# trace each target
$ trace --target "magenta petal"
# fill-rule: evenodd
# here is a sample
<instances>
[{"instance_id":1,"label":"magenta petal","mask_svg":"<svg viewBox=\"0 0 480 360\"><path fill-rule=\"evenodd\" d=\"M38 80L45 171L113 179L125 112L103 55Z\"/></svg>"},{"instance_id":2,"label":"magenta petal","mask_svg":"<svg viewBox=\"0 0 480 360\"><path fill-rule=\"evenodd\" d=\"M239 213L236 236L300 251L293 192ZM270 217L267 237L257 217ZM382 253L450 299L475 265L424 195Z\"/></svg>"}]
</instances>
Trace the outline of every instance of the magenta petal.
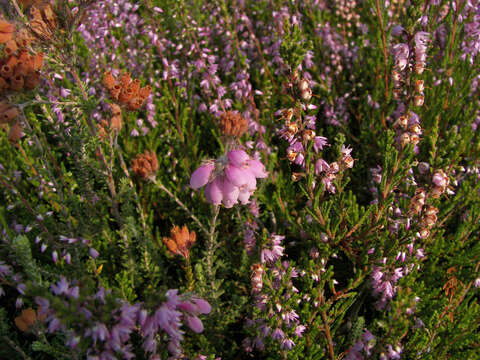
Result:
<instances>
[{"instance_id":1,"label":"magenta petal","mask_svg":"<svg viewBox=\"0 0 480 360\"><path fill-rule=\"evenodd\" d=\"M240 187L244 185L252 183L252 178L255 179L254 175L248 170L247 169L243 169L236 167L231 164L230 164L225 168L225 173L229 181L234 185L238 187Z\"/></svg>"},{"instance_id":2,"label":"magenta petal","mask_svg":"<svg viewBox=\"0 0 480 360\"><path fill-rule=\"evenodd\" d=\"M190 182L190 187L193 189L198 189L203 186L207 184L210 177L214 169L214 165L215 164L211 163L199 167L198 169L194 171L191 177Z\"/></svg>"},{"instance_id":3,"label":"magenta petal","mask_svg":"<svg viewBox=\"0 0 480 360\"><path fill-rule=\"evenodd\" d=\"M231 183L228 179L225 178L223 182L223 202L226 208L231 208L234 204L238 203L239 188Z\"/></svg>"},{"instance_id":4,"label":"magenta petal","mask_svg":"<svg viewBox=\"0 0 480 360\"><path fill-rule=\"evenodd\" d=\"M197 333L201 333L203 330L203 324L201 320L198 317L194 316L187 316L187 322L190 329Z\"/></svg>"},{"instance_id":5,"label":"magenta petal","mask_svg":"<svg viewBox=\"0 0 480 360\"><path fill-rule=\"evenodd\" d=\"M239 168L243 167L247 162L250 158L248 154L245 151L241 150L233 150L228 153L228 158L230 163Z\"/></svg>"},{"instance_id":6,"label":"magenta petal","mask_svg":"<svg viewBox=\"0 0 480 360\"><path fill-rule=\"evenodd\" d=\"M209 183L205 188L205 194L207 201L215 205L219 205L223 198L222 187L224 186L218 176L214 181Z\"/></svg>"},{"instance_id":7,"label":"magenta petal","mask_svg":"<svg viewBox=\"0 0 480 360\"><path fill-rule=\"evenodd\" d=\"M253 159L248 162L249 167L248 168L256 178L265 178L269 175L268 174L265 169L265 167L260 161Z\"/></svg>"}]
</instances>

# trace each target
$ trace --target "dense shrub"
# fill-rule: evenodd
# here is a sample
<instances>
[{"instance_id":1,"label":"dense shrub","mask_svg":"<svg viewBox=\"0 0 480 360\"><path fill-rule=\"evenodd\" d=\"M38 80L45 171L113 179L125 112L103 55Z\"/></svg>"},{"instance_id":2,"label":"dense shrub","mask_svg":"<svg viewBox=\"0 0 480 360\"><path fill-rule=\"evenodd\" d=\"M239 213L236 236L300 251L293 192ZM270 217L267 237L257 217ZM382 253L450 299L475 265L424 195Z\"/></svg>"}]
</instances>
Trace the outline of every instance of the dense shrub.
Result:
<instances>
[{"instance_id":1,"label":"dense shrub","mask_svg":"<svg viewBox=\"0 0 480 360\"><path fill-rule=\"evenodd\" d=\"M480 106L480 4L478 0L316 0L294 1L195 0L95 1L10 0L1 3L0 34L0 197L0 357L4 359L242 359L480 359L480 231Z\"/></svg>"}]
</instances>

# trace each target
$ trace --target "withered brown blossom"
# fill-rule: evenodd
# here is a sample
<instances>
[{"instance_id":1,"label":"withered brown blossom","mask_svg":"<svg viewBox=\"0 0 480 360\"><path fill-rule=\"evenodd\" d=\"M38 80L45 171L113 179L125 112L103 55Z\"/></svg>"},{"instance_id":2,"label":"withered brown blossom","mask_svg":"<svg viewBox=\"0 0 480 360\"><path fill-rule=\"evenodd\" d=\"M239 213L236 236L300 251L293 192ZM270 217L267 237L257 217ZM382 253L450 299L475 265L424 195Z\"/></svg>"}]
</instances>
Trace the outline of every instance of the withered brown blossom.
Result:
<instances>
[{"instance_id":1,"label":"withered brown blossom","mask_svg":"<svg viewBox=\"0 0 480 360\"><path fill-rule=\"evenodd\" d=\"M22 310L22 311L20 315L21 316L15 317L14 321L17 328L23 332L28 332L34 325L37 321L42 321L45 319L45 315L37 315L37 313L34 309L30 308L29 308Z\"/></svg>"},{"instance_id":2,"label":"withered brown blossom","mask_svg":"<svg viewBox=\"0 0 480 360\"><path fill-rule=\"evenodd\" d=\"M103 84L110 94L111 97L122 105L126 106L126 110L138 110L145 102L150 94L151 90L151 86L140 87L140 81L137 79L131 79L130 74L126 72L121 75L117 81L110 71L106 71L104 75Z\"/></svg>"},{"instance_id":3,"label":"withered brown blossom","mask_svg":"<svg viewBox=\"0 0 480 360\"><path fill-rule=\"evenodd\" d=\"M141 178L144 179L154 178L159 167L157 157L155 153L147 150L144 154L139 154L132 162L132 169L135 174Z\"/></svg>"},{"instance_id":4,"label":"withered brown blossom","mask_svg":"<svg viewBox=\"0 0 480 360\"><path fill-rule=\"evenodd\" d=\"M196 232L187 230L189 229L185 225L181 228L175 225L171 230L171 236L162 238L163 243L165 244L170 252L175 255L179 255L187 259L189 258L190 254L190 250L191 246L195 243L196 239Z\"/></svg>"},{"instance_id":5,"label":"withered brown blossom","mask_svg":"<svg viewBox=\"0 0 480 360\"><path fill-rule=\"evenodd\" d=\"M230 136L239 138L247 131L248 127L248 122L241 114L231 111L227 111L220 116L219 122L222 134L226 136Z\"/></svg>"}]
</instances>

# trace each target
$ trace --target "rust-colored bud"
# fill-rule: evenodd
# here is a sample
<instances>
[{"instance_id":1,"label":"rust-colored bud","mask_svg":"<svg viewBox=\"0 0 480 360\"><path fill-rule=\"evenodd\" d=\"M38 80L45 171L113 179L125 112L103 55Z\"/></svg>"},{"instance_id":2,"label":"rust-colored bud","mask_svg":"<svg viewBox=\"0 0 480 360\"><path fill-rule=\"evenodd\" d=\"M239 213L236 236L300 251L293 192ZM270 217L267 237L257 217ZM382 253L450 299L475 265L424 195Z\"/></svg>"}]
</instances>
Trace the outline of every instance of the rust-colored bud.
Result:
<instances>
[{"instance_id":1,"label":"rust-colored bud","mask_svg":"<svg viewBox=\"0 0 480 360\"><path fill-rule=\"evenodd\" d=\"M128 89L136 96L140 89L140 81L137 79L133 79L129 85L128 84Z\"/></svg>"},{"instance_id":2,"label":"rust-colored bud","mask_svg":"<svg viewBox=\"0 0 480 360\"><path fill-rule=\"evenodd\" d=\"M0 94L4 93L2 92L8 89L9 87L9 85L6 80L2 77L0 77Z\"/></svg>"},{"instance_id":3,"label":"rust-colored bud","mask_svg":"<svg viewBox=\"0 0 480 360\"><path fill-rule=\"evenodd\" d=\"M103 84L107 90L112 91L115 86L117 83L115 79L110 71L108 71L104 73Z\"/></svg>"},{"instance_id":4,"label":"rust-colored bud","mask_svg":"<svg viewBox=\"0 0 480 360\"><path fill-rule=\"evenodd\" d=\"M109 104L109 106L113 116L121 115L122 111L119 105L112 103L113 104Z\"/></svg>"},{"instance_id":5,"label":"rust-colored bud","mask_svg":"<svg viewBox=\"0 0 480 360\"><path fill-rule=\"evenodd\" d=\"M10 103L9 105L6 101L2 101L1 103L0 101L0 114L2 114L10 108Z\"/></svg>"},{"instance_id":6,"label":"rust-colored bud","mask_svg":"<svg viewBox=\"0 0 480 360\"><path fill-rule=\"evenodd\" d=\"M7 56L11 56L12 55L16 52L18 48L15 40L11 39L5 44L4 51Z\"/></svg>"},{"instance_id":7,"label":"rust-colored bud","mask_svg":"<svg viewBox=\"0 0 480 360\"><path fill-rule=\"evenodd\" d=\"M118 132L121 130L122 126L122 116L120 115L116 115L112 117L110 121L110 128L115 131Z\"/></svg>"},{"instance_id":8,"label":"rust-colored bud","mask_svg":"<svg viewBox=\"0 0 480 360\"><path fill-rule=\"evenodd\" d=\"M0 19L0 44L4 44L13 39L13 34L15 30L15 26L5 21Z\"/></svg>"},{"instance_id":9,"label":"rust-colored bud","mask_svg":"<svg viewBox=\"0 0 480 360\"><path fill-rule=\"evenodd\" d=\"M17 44L18 47L23 48L27 47L31 42L32 40L32 38L30 34L27 30L28 29L22 28L24 29L20 29L15 35L15 40Z\"/></svg>"},{"instance_id":10,"label":"rust-colored bud","mask_svg":"<svg viewBox=\"0 0 480 360\"><path fill-rule=\"evenodd\" d=\"M144 104L145 100L139 97L137 97L128 102L127 106L127 110L136 110L140 109L143 104Z\"/></svg>"},{"instance_id":11,"label":"rust-colored bud","mask_svg":"<svg viewBox=\"0 0 480 360\"><path fill-rule=\"evenodd\" d=\"M252 273L251 278L252 293L256 294L260 293L263 287L263 277L264 269L262 264L260 263L256 263L251 266Z\"/></svg>"},{"instance_id":12,"label":"rust-colored bud","mask_svg":"<svg viewBox=\"0 0 480 360\"><path fill-rule=\"evenodd\" d=\"M138 97L144 101L148 98L151 92L151 86L147 85L147 86L141 88L138 92Z\"/></svg>"},{"instance_id":13,"label":"rust-colored bud","mask_svg":"<svg viewBox=\"0 0 480 360\"><path fill-rule=\"evenodd\" d=\"M167 247L170 252L175 255L179 255L187 259L189 258L190 253L189 253L191 246L195 243L196 239L196 234L193 230L189 232L188 228L184 225L181 229L177 226L175 226L171 229L171 233L170 237L163 237L162 240Z\"/></svg>"},{"instance_id":14,"label":"rust-colored bud","mask_svg":"<svg viewBox=\"0 0 480 360\"><path fill-rule=\"evenodd\" d=\"M36 54L33 58L33 70L36 71L40 71L43 66L43 62L44 54L40 52L41 53Z\"/></svg>"},{"instance_id":15,"label":"rust-colored bud","mask_svg":"<svg viewBox=\"0 0 480 360\"><path fill-rule=\"evenodd\" d=\"M118 100L119 95L121 91L121 86L119 84L115 84L111 90L110 91L110 95L116 100Z\"/></svg>"},{"instance_id":16,"label":"rust-colored bud","mask_svg":"<svg viewBox=\"0 0 480 360\"><path fill-rule=\"evenodd\" d=\"M11 106L5 103L1 103L3 107L3 104L6 104L6 106L5 110L1 111L0 114L0 122L3 123L7 123L11 122L18 117L19 113L18 108L16 107L11 107Z\"/></svg>"},{"instance_id":17,"label":"rust-colored bud","mask_svg":"<svg viewBox=\"0 0 480 360\"><path fill-rule=\"evenodd\" d=\"M154 178L159 167L157 157L154 152L147 151L143 154L139 154L132 162L132 169L135 174L141 178L146 179L150 178Z\"/></svg>"},{"instance_id":18,"label":"rust-colored bud","mask_svg":"<svg viewBox=\"0 0 480 360\"><path fill-rule=\"evenodd\" d=\"M117 100L124 104L126 104L131 100L132 100L135 94L130 88L122 88L122 89Z\"/></svg>"},{"instance_id":19,"label":"rust-colored bud","mask_svg":"<svg viewBox=\"0 0 480 360\"><path fill-rule=\"evenodd\" d=\"M15 75L17 76L13 76L10 80L10 87L11 89L16 91L20 91L23 89L24 85L24 80L23 76L19 75Z\"/></svg>"},{"instance_id":20,"label":"rust-colored bud","mask_svg":"<svg viewBox=\"0 0 480 360\"><path fill-rule=\"evenodd\" d=\"M141 97L142 99L146 99L148 98L150 94L152 89L150 85L147 85L139 89L138 96Z\"/></svg>"},{"instance_id":21,"label":"rust-colored bud","mask_svg":"<svg viewBox=\"0 0 480 360\"><path fill-rule=\"evenodd\" d=\"M9 79L13 74L13 68L11 66L7 65L3 65L0 71L0 75L5 79Z\"/></svg>"},{"instance_id":22,"label":"rust-colored bud","mask_svg":"<svg viewBox=\"0 0 480 360\"><path fill-rule=\"evenodd\" d=\"M29 73L24 79L24 85L25 89L29 90L33 90L34 89L38 86L40 78L40 74L37 72L32 72L34 73Z\"/></svg>"},{"instance_id":23,"label":"rust-colored bud","mask_svg":"<svg viewBox=\"0 0 480 360\"><path fill-rule=\"evenodd\" d=\"M248 122L241 114L231 111L227 111L220 116L219 123L221 130L222 134L226 136L240 137L247 131L248 127Z\"/></svg>"},{"instance_id":24,"label":"rust-colored bud","mask_svg":"<svg viewBox=\"0 0 480 360\"><path fill-rule=\"evenodd\" d=\"M124 72L120 77L119 80L120 86L123 88L127 88L131 81L131 77L129 73L128 72Z\"/></svg>"},{"instance_id":25,"label":"rust-colored bud","mask_svg":"<svg viewBox=\"0 0 480 360\"><path fill-rule=\"evenodd\" d=\"M23 129L23 128L17 120L10 128L10 131L8 137L9 140L12 144L17 142L24 136Z\"/></svg>"},{"instance_id":26,"label":"rust-colored bud","mask_svg":"<svg viewBox=\"0 0 480 360\"><path fill-rule=\"evenodd\" d=\"M35 311L31 308L27 308L27 309L22 310L20 316L16 317L14 321L18 329L22 331L22 332L26 332L30 330L30 328L34 325L37 320L37 315Z\"/></svg>"}]
</instances>

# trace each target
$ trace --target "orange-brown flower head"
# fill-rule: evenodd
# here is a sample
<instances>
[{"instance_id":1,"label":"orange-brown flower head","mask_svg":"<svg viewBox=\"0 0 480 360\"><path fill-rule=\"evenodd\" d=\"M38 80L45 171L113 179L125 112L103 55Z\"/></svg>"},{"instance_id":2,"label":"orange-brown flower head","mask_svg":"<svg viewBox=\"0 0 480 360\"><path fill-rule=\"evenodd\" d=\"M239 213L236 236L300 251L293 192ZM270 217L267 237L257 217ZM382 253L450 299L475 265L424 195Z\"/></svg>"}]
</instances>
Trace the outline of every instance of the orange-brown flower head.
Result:
<instances>
[{"instance_id":1,"label":"orange-brown flower head","mask_svg":"<svg viewBox=\"0 0 480 360\"><path fill-rule=\"evenodd\" d=\"M29 10L30 27L36 35L47 40L51 38L57 26L56 16L50 4L43 4L36 6L31 6Z\"/></svg>"},{"instance_id":2,"label":"orange-brown flower head","mask_svg":"<svg viewBox=\"0 0 480 360\"><path fill-rule=\"evenodd\" d=\"M155 178L155 176L159 166L156 154L153 152L146 151L144 154L139 154L132 162L132 169L134 173L138 176L143 179Z\"/></svg>"},{"instance_id":3,"label":"orange-brown flower head","mask_svg":"<svg viewBox=\"0 0 480 360\"><path fill-rule=\"evenodd\" d=\"M4 44L13 39L13 35L15 30L15 26L12 24L0 19L0 44Z\"/></svg>"},{"instance_id":4,"label":"orange-brown flower head","mask_svg":"<svg viewBox=\"0 0 480 360\"><path fill-rule=\"evenodd\" d=\"M222 134L226 136L238 137L239 138L247 131L248 127L248 122L241 114L231 111L227 111L221 115L219 121Z\"/></svg>"},{"instance_id":5,"label":"orange-brown flower head","mask_svg":"<svg viewBox=\"0 0 480 360\"><path fill-rule=\"evenodd\" d=\"M18 141L19 140L24 136L23 129L22 125L17 121L12 126L11 124L10 129L8 137L9 141L13 144L17 143Z\"/></svg>"},{"instance_id":6,"label":"orange-brown flower head","mask_svg":"<svg viewBox=\"0 0 480 360\"><path fill-rule=\"evenodd\" d=\"M35 311L31 308L27 308L27 309L22 310L20 316L16 317L14 321L18 329L22 331L22 332L26 332L30 330L30 328L34 325L37 320L37 315Z\"/></svg>"},{"instance_id":7,"label":"orange-brown flower head","mask_svg":"<svg viewBox=\"0 0 480 360\"><path fill-rule=\"evenodd\" d=\"M117 80L110 71L104 72L103 84L110 94L113 99L119 101L120 104L126 106L127 110L138 110L143 105L150 94L151 90L151 86L146 86L140 89L140 81L137 79L131 79L130 73L123 73Z\"/></svg>"},{"instance_id":8,"label":"orange-brown flower head","mask_svg":"<svg viewBox=\"0 0 480 360\"><path fill-rule=\"evenodd\" d=\"M177 226L174 226L171 230L171 236L162 238L163 243L167 246L168 250L173 254L182 256L186 259L188 259L190 254L189 252L191 247L196 240L196 234L193 230L189 232L188 228L184 225L181 229Z\"/></svg>"},{"instance_id":9,"label":"orange-brown flower head","mask_svg":"<svg viewBox=\"0 0 480 360\"><path fill-rule=\"evenodd\" d=\"M0 105L0 124L4 124L9 123L16 119L19 114L18 108L14 107L9 104L5 102L1 102Z\"/></svg>"}]
</instances>

